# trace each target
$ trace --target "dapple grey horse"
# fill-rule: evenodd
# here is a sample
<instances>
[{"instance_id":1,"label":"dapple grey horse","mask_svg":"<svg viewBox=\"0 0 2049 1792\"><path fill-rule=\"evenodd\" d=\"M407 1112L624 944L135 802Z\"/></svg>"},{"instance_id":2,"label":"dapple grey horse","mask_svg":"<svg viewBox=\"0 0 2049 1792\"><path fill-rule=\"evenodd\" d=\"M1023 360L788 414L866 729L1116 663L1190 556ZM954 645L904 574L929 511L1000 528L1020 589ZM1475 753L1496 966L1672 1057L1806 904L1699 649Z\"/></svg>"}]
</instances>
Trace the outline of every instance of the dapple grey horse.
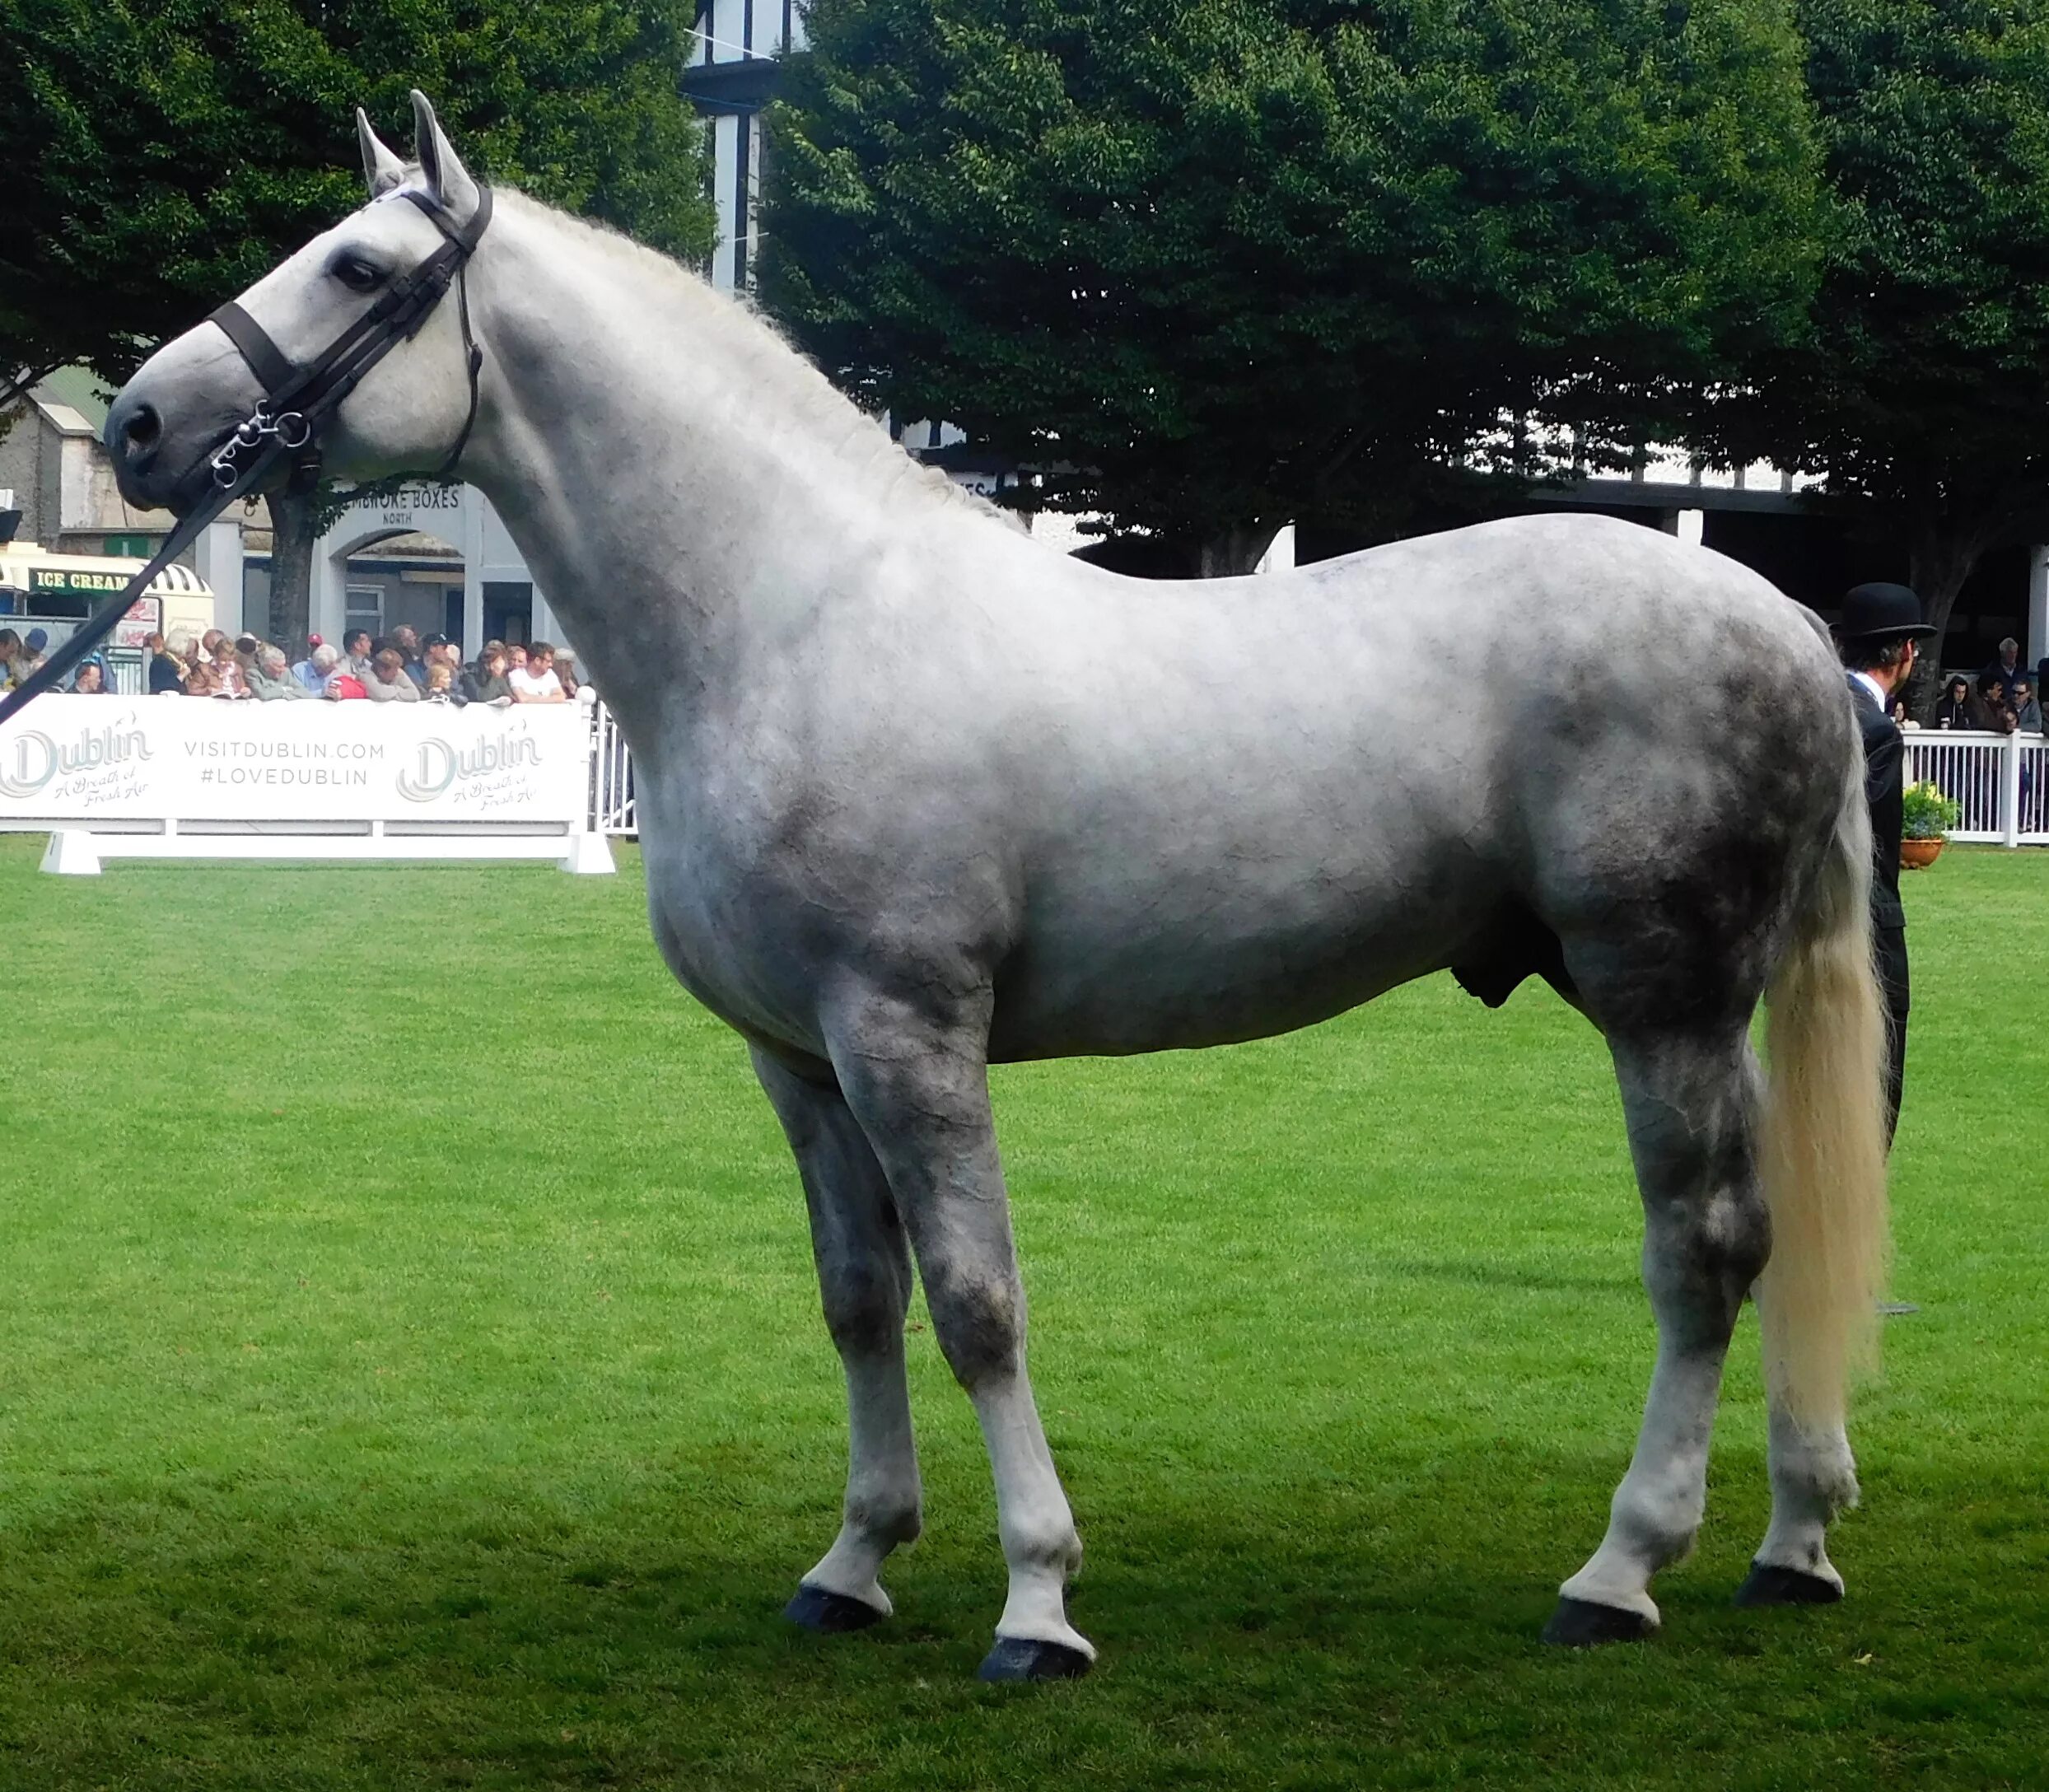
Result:
<instances>
[{"instance_id":1,"label":"dapple grey horse","mask_svg":"<svg viewBox=\"0 0 2049 1792\"><path fill-rule=\"evenodd\" d=\"M989 1062L1203 1047L1301 1028L1445 968L1491 1003L1538 974L1585 1013L1611 1047L1646 1218L1643 1270L1660 1338L1639 1442L1596 1553L1565 1585L1548 1635L1567 1643L1639 1637L1658 1623L1648 1583L1695 1538L1723 1361L1740 1304L1757 1284L1768 1368L1772 1519L1742 1598L1762 1603L1840 1598L1823 1529L1855 1488L1843 1426L1847 1375L1869 1340L1883 1252L1883 1034L1868 961L1869 842L1856 731L1842 677L1817 620L1735 562L1647 530L1594 517L1505 520L1251 581L1140 583L1052 553L911 460L742 305L632 242L505 193L468 268L465 303L483 357L474 398L454 304L446 303L341 406L324 443L332 472L361 479L460 461L504 517L632 744L653 934L679 981L741 1034L798 1160L828 1323L849 1389L851 1463L840 1532L789 1607L817 1629L853 1629L890 1612L879 1571L922 1524L902 1337L916 1264L941 1347L982 1422L1010 1584L985 1675L1037 1678L1083 1672L1095 1650L1067 1622L1064 1587L1082 1552L1025 1373L1025 1311L986 1080ZM311 354L441 240L408 184L460 224L480 191L418 95L416 163L404 164L362 127L372 201L250 288L241 303L287 355ZM180 470L219 445L259 394L250 367L210 323L166 345L119 396L106 433L131 502L174 502ZM1768 1079L1752 1055L1750 1020L1769 997ZM1429 696L1447 684L1479 696L1456 713Z\"/></svg>"}]
</instances>

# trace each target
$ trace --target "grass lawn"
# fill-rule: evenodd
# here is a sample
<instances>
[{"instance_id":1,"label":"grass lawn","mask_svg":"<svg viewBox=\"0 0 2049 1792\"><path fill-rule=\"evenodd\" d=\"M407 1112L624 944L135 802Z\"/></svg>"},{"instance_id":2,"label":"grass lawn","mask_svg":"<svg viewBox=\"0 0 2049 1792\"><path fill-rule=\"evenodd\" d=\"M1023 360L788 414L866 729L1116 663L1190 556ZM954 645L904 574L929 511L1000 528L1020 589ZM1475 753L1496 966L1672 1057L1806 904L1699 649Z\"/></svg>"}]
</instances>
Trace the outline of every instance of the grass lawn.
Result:
<instances>
[{"instance_id":1,"label":"grass lawn","mask_svg":"<svg viewBox=\"0 0 2049 1792\"><path fill-rule=\"evenodd\" d=\"M838 1371L818 1315L796 1174L736 1042L670 984L647 938L636 858L613 880L534 869L119 866L96 881L39 877L40 839L0 837L7 1068L0 1158L0 1788L679 1787L2038 1786L2049 1782L2049 1184L2048 856L1956 849L1908 882L1917 1012L1897 1175L1897 1292L1922 1310L1889 1323L1888 1368L1856 1424L1866 1502L1837 1533L1851 1602L1822 1612L1730 1608L1767 1508L1754 1324L1738 1337L1700 1552L1658 1584L1667 1629L1650 1645L1576 1654L1537 1643L1557 1585L1594 1546L1633 1434L1652 1346L1617 1103L1599 1039L1544 990L1490 1015L1437 978L1304 1036L1202 1055L1003 1070L996 1085L1032 1309L1037 1387L1090 1555L1071 1609L1104 1654L1085 1682L992 1689L972 1681L1002 1598L991 1494L973 1418L925 1328L911 1339L929 1530L889 1575L898 1617L867 1636L824 1640L786 1627L778 1608L835 1528L844 1448Z\"/></svg>"}]
</instances>

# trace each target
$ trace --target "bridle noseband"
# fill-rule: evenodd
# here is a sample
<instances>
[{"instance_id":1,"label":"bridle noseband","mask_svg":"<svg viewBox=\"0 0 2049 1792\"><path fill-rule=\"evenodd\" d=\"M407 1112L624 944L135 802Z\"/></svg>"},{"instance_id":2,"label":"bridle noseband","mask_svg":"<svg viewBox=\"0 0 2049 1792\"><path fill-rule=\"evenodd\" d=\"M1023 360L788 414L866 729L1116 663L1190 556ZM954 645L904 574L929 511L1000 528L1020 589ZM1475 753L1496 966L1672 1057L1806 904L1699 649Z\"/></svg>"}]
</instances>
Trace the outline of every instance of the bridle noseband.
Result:
<instances>
[{"instance_id":1,"label":"bridle noseband","mask_svg":"<svg viewBox=\"0 0 2049 1792\"><path fill-rule=\"evenodd\" d=\"M372 367L396 346L416 335L452 283L456 287L469 392L464 425L436 476L450 476L469 439L478 413L483 354L472 334L464 274L492 216L492 190L479 181L476 211L460 226L440 200L410 187L394 195L414 203L436 226L445 240L427 258L390 284L354 322L309 362L292 362L237 301L225 303L211 315L255 376L266 394L225 441L202 454L180 478L174 490L193 504L153 558L118 595L105 600L26 682L0 700L0 724L58 682L95 649L152 581L235 498L250 492L282 456L292 457L292 485L306 490L319 476L318 432Z\"/></svg>"}]
</instances>

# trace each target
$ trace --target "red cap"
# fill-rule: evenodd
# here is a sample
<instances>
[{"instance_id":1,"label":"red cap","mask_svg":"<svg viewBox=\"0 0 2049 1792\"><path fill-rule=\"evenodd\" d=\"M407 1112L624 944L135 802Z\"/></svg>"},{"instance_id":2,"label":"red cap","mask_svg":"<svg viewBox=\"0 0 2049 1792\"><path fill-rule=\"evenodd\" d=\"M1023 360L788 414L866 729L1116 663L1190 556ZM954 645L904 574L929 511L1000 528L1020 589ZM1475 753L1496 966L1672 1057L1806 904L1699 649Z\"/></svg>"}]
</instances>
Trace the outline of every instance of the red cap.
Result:
<instances>
[{"instance_id":1,"label":"red cap","mask_svg":"<svg viewBox=\"0 0 2049 1792\"><path fill-rule=\"evenodd\" d=\"M317 648L324 644L323 638L320 635L315 633L308 635L309 646Z\"/></svg>"}]
</instances>

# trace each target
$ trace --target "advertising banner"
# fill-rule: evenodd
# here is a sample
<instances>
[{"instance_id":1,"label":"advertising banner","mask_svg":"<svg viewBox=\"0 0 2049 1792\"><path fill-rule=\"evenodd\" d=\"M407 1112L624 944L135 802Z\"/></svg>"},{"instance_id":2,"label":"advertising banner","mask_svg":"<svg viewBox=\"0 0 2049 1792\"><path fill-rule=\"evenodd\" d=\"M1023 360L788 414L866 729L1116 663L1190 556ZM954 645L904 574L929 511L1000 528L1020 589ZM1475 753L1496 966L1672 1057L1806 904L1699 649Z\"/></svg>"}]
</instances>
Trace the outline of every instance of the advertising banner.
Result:
<instances>
[{"instance_id":1,"label":"advertising banner","mask_svg":"<svg viewBox=\"0 0 2049 1792\"><path fill-rule=\"evenodd\" d=\"M580 706L391 705L359 701L234 701L178 696L136 698L53 694L41 698L0 730L0 824L92 824L104 819L511 823L583 824L588 800L589 723Z\"/></svg>"}]
</instances>

